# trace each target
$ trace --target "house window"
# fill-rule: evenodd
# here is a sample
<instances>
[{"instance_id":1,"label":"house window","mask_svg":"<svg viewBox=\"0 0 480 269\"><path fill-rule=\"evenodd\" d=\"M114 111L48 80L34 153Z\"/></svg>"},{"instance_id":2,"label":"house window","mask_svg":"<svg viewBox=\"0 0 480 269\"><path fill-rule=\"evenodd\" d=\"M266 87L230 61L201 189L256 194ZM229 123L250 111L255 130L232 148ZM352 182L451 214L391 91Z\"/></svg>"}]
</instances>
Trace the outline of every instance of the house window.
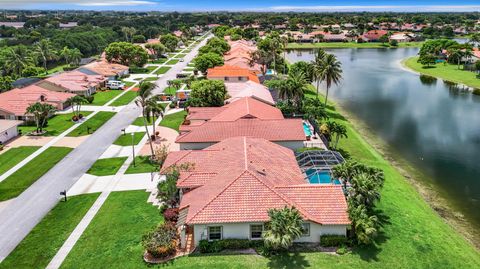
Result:
<instances>
[{"instance_id":1,"label":"house window","mask_svg":"<svg viewBox=\"0 0 480 269\"><path fill-rule=\"evenodd\" d=\"M239 82L240 81L243 81L243 77L238 77Z\"/></svg>"},{"instance_id":2,"label":"house window","mask_svg":"<svg viewBox=\"0 0 480 269\"><path fill-rule=\"evenodd\" d=\"M260 239L262 238L263 226L262 224L257 224L253 225L250 225L250 238L253 239Z\"/></svg>"},{"instance_id":3,"label":"house window","mask_svg":"<svg viewBox=\"0 0 480 269\"><path fill-rule=\"evenodd\" d=\"M222 226L211 226L209 227L208 228L208 239L211 240L218 240L222 239Z\"/></svg>"},{"instance_id":4,"label":"house window","mask_svg":"<svg viewBox=\"0 0 480 269\"><path fill-rule=\"evenodd\" d=\"M229 81L229 77L225 77L224 80L225 81Z\"/></svg>"},{"instance_id":5,"label":"house window","mask_svg":"<svg viewBox=\"0 0 480 269\"><path fill-rule=\"evenodd\" d=\"M302 237L306 237L310 236L310 223L303 223L302 226Z\"/></svg>"}]
</instances>

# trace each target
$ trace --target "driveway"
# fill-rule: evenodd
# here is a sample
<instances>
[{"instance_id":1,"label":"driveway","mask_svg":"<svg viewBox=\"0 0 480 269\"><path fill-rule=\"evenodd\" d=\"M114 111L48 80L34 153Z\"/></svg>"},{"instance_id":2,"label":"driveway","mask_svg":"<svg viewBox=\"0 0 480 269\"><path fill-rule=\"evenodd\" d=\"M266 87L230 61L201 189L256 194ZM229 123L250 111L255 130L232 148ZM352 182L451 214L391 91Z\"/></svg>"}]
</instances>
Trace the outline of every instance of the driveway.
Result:
<instances>
[{"instance_id":1,"label":"driveway","mask_svg":"<svg viewBox=\"0 0 480 269\"><path fill-rule=\"evenodd\" d=\"M121 132L121 129L128 127L141 113L140 109L133 104L130 104L125 107L55 166L3 209L0 213L0 262L8 256L8 255L49 211L56 205L60 198L59 192L70 189L80 178L114 141ZM161 93L167 85L167 81L176 78L176 73L181 72L188 62L190 62L198 52L198 48L205 44L207 39L204 40L183 58L186 60L177 64L156 82L157 87L154 93Z\"/></svg>"}]
</instances>

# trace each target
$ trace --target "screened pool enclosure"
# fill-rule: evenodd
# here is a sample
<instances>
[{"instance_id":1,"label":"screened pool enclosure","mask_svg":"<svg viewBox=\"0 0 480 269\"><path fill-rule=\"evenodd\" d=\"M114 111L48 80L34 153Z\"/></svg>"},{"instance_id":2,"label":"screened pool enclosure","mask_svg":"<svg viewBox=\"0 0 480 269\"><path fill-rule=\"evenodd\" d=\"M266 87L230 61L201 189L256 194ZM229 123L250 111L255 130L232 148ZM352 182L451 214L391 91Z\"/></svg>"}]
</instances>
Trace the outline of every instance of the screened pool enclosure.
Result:
<instances>
[{"instance_id":1,"label":"screened pool enclosure","mask_svg":"<svg viewBox=\"0 0 480 269\"><path fill-rule=\"evenodd\" d=\"M296 158L298 163L301 170L306 176L309 182L313 184L340 184L340 181L331 177L331 171L332 167L345 161L341 154L335 151L321 150L311 150L307 151L296 153Z\"/></svg>"}]
</instances>

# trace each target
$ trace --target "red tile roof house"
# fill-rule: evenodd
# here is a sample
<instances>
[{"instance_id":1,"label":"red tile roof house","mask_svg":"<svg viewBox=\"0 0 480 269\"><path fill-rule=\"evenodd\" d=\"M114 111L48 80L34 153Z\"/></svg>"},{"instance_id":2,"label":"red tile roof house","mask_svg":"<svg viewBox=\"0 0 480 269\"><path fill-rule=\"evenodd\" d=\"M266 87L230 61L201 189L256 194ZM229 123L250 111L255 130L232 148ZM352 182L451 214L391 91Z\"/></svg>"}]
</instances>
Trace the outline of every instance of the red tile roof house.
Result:
<instances>
[{"instance_id":1,"label":"red tile roof house","mask_svg":"<svg viewBox=\"0 0 480 269\"><path fill-rule=\"evenodd\" d=\"M259 101L261 101L269 105L275 105L275 102L268 88L261 84L251 81L248 81L240 83L234 82L229 82L225 83L226 89L230 98L225 101L230 103L240 99L244 97L251 97Z\"/></svg>"},{"instance_id":2,"label":"red tile roof house","mask_svg":"<svg viewBox=\"0 0 480 269\"><path fill-rule=\"evenodd\" d=\"M88 75L79 71L74 71L66 72L55 75L48 78L41 82L37 83L37 85L46 89L54 91L67 92L76 94L81 95L88 96L96 92L96 90L104 86L106 79L103 75Z\"/></svg>"},{"instance_id":3,"label":"red tile roof house","mask_svg":"<svg viewBox=\"0 0 480 269\"><path fill-rule=\"evenodd\" d=\"M295 159L293 151L261 138L233 137L202 150L170 152L164 164L161 173L165 174L170 166L189 163L193 165L188 171L181 171L177 186L181 192L180 212L177 226L180 231L182 248L187 242L192 240L196 247L201 239L212 240L231 238L256 240L260 239L265 223L269 221L268 210L272 208L294 207L299 210L304 220L304 234L296 242L318 243L322 234L346 235L346 230L350 222L348 218L346 201L341 186L330 184L308 184Z\"/></svg>"},{"instance_id":4,"label":"red tile roof house","mask_svg":"<svg viewBox=\"0 0 480 269\"><path fill-rule=\"evenodd\" d=\"M110 63L106 61L96 61L83 66L77 69L79 71L86 74L91 75L101 75L107 78L107 80L114 80L121 76L129 74L129 67L119 64L114 63Z\"/></svg>"},{"instance_id":5,"label":"red tile roof house","mask_svg":"<svg viewBox=\"0 0 480 269\"><path fill-rule=\"evenodd\" d=\"M285 119L279 109L269 105L250 97L245 97L219 108L189 108L189 115L186 117L186 121L180 127L180 133L175 142L180 144L180 150L203 149L230 137L245 136L263 138L288 148L293 149L297 149L303 147L306 136L301 119Z\"/></svg>"},{"instance_id":6,"label":"red tile roof house","mask_svg":"<svg viewBox=\"0 0 480 269\"><path fill-rule=\"evenodd\" d=\"M17 88L0 94L0 119L23 120L27 121L31 120L31 116L25 115L27 107L30 105L37 102L45 102L51 104L57 108L57 110L65 110L69 105L67 101L69 98L75 96L75 94L51 91L38 86L35 84L21 89Z\"/></svg>"},{"instance_id":7,"label":"red tile roof house","mask_svg":"<svg viewBox=\"0 0 480 269\"><path fill-rule=\"evenodd\" d=\"M379 41L380 37L385 35L388 34L388 31L384 30L371 30L363 34L363 39L369 42L374 42Z\"/></svg>"},{"instance_id":8,"label":"red tile roof house","mask_svg":"<svg viewBox=\"0 0 480 269\"><path fill-rule=\"evenodd\" d=\"M248 69L236 66L226 65L218 66L207 70L207 78L210 79L222 80L226 82L237 82L252 81L258 83L260 83L258 76L252 71Z\"/></svg>"}]
</instances>

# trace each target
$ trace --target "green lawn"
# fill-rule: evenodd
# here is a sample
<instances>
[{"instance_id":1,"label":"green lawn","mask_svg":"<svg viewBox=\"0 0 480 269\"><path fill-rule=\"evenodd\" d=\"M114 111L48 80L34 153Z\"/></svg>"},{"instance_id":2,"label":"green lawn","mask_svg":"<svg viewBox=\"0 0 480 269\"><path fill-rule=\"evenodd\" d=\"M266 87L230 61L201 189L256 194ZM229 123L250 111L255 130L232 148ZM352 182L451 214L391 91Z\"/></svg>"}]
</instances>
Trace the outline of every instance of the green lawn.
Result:
<instances>
[{"instance_id":1,"label":"green lawn","mask_svg":"<svg viewBox=\"0 0 480 269\"><path fill-rule=\"evenodd\" d=\"M195 67L195 64L192 62L191 62L186 65L190 67Z\"/></svg>"},{"instance_id":2,"label":"green lawn","mask_svg":"<svg viewBox=\"0 0 480 269\"><path fill-rule=\"evenodd\" d=\"M115 175L121 167L124 162L126 161L127 157L116 157L112 158L98 159L90 168L87 172L89 174L97 176L104 176Z\"/></svg>"},{"instance_id":3,"label":"green lawn","mask_svg":"<svg viewBox=\"0 0 480 269\"><path fill-rule=\"evenodd\" d=\"M193 67L186 67L188 68L184 68L183 71L188 72L194 71L196 69Z\"/></svg>"},{"instance_id":4,"label":"green lawn","mask_svg":"<svg viewBox=\"0 0 480 269\"><path fill-rule=\"evenodd\" d=\"M93 95L94 97L94 101L90 104L88 105L93 105L100 106L106 104L106 103L114 98L123 92L122 90L108 90L104 91L98 91Z\"/></svg>"},{"instance_id":5,"label":"green lawn","mask_svg":"<svg viewBox=\"0 0 480 269\"><path fill-rule=\"evenodd\" d=\"M151 81L157 81L159 78L155 76L153 77L148 77L142 80L147 81L153 82Z\"/></svg>"},{"instance_id":6,"label":"green lawn","mask_svg":"<svg viewBox=\"0 0 480 269\"><path fill-rule=\"evenodd\" d=\"M110 106L121 106L126 105L133 101L137 96L137 92L133 91L127 91L121 96L110 104Z\"/></svg>"},{"instance_id":7,"label":"green lawn","mask_svg":"<svg viewBox=\"0 0 480 269\"><path fill-rule=\"evenodd\" d=\"M169 59L165 58L158 58L160 59L152 60L151 63L154 64L160 64L164 63Z\"/></svg>"},{"instance_id":8,"label":"green lawn","mask_svg":"<svg viewBox=\"0 0 480 269\"><path fill-rule=\"evenodd\" d=\"M33 153L41 147L33 146L20 146L22 147L12 148L0 154L0 175L1 175L13 167Z\"/></svg>"},{"instance_id":9,"label":"green lawn","mask_svg":"<svg viewBox=\"0 0 480 269\"><path fill-rule=\"evenodd\" d=\"M67 135L68 136L73 137L77 137L91 134L93 133L116 114L115 112L109 112L101 111L96 114L83 123L78 127Z\"/></svg>"},{"instance_id":10,"label":"green lawn","mask_svg":"<svg viewBox=\"0 0 480 269\"><path fill-rule=\"evenodd\" d=\"M159 170L158 166L154 164L149 160L149 156L136 156L135 159L135 167L132 162L126 171L125 174L130 174L147 173L156 172Z\"/></svg>"},{"instance_id":11,"label":"green lawn","mask_svg":"<svg viewBox=\"0 0 480 269\"><path fill-rule=\"evenodd\" d=\"M115 192L111 193L104 204L73 248L60 268L141 268L146 267L142 257L144 250L141 244L142 235L164 221L157 208L146 202L150 194L143 190L135 191Z\"/></svg>"},{"instance_id":12,"label":"green lawn","mask_svg":"<svg viewBox=\"0 0 480 269\"><path fill-rule=\"evenodd\" d=\"M134 85L135 83L136 82L127 81L123 81L124 84L125 82L125 88L128 88Z\"/></svg>"},{"instance_id":13,"label":"green lawn","mask_svg":"<svg viewBox=\"0 0 480 269\"><path fill-rule=\"evenodd\" d=\"M386 43L385 44L378 42L368 42L364 43L348 42L322 42L320 43L290 43L287 45L287 49L304 49L327 48L393 48L416 47L420 47L424 42L418 42L398 43L398 47L393 47Z\"/></svg>"},{"instance_id":14,"label":"green lawn","mask_svg":"<svg viewBox=\"0 0 480 269\"><path fill-rule=\"evenodd\" d=\"M168 66L163 66L159 68L155 73L156 74L164 74L169 70L172 68Z\"/></svg>"},{"instance_id":15,"label":"green lawn","mask_svg":"<svg viewBox=\"0 0 480 269\"><path fill-rule=\"evenodd\" d=\"M162 126L170 128L175 130L178 131L180 126L184 120L187 113L186 111L181 111L176 113L167 115L164 117L160 123L160 126Z\"/></svg>"},{"instance_id":16,"label":"green lawn","mask_svg":"<svg viewBox=\"0 0 480 269\"><path fill-rule=\"evenodd\" d=\"M165 88L163 92L163 93L171 95L175 95L177 90L175 87L169 86Z\"/></svg>"},{"instance_id":17,"label":"green lawn","mask_svg":"<svg viewBox=\"0 0 480 269\"><path fill-rule=\"evenodd\" d=\"M131 146L132 144L132 133L129 133L125 134L121 134L116 140L113 144L121 146ZM135 132L133 136L133 144L136 145L140 142L145 135L147 133L143 132Z\"/></svg>"},{"instance_id":18,"label":"green lawn","mask_svg":"<svg viewBox=\"0 0 480 269\"><path fill-rule=\"evenodd\" d=\"M47 132L43 136L57 136L64 132L75 124L72 120L73 113L69 113L65 114L57 114L48 120L48 125L43 129ZM35 131L36 127L31 125L26 126L19 126L19 130L21 131L24 136L31 132ZM91 112L85 111L80 112L85 116L91 114Z\"/></svg>"},{"instance_id":19,"label":"green lawn","mask_svg":"<svg viewBox=\"0 0 480 269\"><path fill-rule=\"evenodd\" d=\"M179 62L179 59L172 59L170 60L164 64L168 65L173 65Z\"/></svg>"},{"instance_id":20,"label":"green lawn","mask_svg":"<svg viewBox=\"0 0 480 269\"><path fill-rule=\"evenodd\" d=\"M16 197L51 169L55 165L63 159L66 155L72 151L72 148L60 147L50 147L7 178L4 181L0 182L0 201L4 201Z\"/></svg>"},{"instance_id":21,"label":"green lawn","mask_svg":"<svg viewBox=\"0 0 480 269\"><path fill-rule=\"evenodd\" d=\"M85 194L68 198L67 202L60 201L42 220L21 242L0 265L0 269L15 268L45 268L86 213L100 194Z\"/></svg>"},{"instance_id":22,"label":"green lawn","mask_svg":"<svg viewBox=\"0 0 480 269\"><path fill-rule=\"evenodd\" d=\"M186 53L181 53L177 54L174 58L179 59L184 58L186 55Z\"/></svg>"},{"instance_id":23,"label":"green lawn","mask_svg":"<svg viewBox=\"0 0 480 269\"><path fill-rule=\"evenodd\" d=\"M415 56L407 59L402 62L405 66L419 73L439 78L453 82L458 83L465 84L465 85L480 89L480 79L475 72L465 71L461 69L458 69L457 65L452 64L448 64L438 63L433 66L428 67L424 67L419 63L417 61L419 56Z\"/></svg>"},{"instance_id":24,"label":"green lawn","mask_svg":"<svg viewBox=\"0 0 480 269\"><path fill-rule=\"evenodd\" d=\"M138 119L137 117L131 125L140 126L144 126L144 124L143 117L138 117ZM149 121L147 121L148 126L149 125L153 124L152 123L152 119L153 120L151 117Z\"/></svg>"}]
</instances>

